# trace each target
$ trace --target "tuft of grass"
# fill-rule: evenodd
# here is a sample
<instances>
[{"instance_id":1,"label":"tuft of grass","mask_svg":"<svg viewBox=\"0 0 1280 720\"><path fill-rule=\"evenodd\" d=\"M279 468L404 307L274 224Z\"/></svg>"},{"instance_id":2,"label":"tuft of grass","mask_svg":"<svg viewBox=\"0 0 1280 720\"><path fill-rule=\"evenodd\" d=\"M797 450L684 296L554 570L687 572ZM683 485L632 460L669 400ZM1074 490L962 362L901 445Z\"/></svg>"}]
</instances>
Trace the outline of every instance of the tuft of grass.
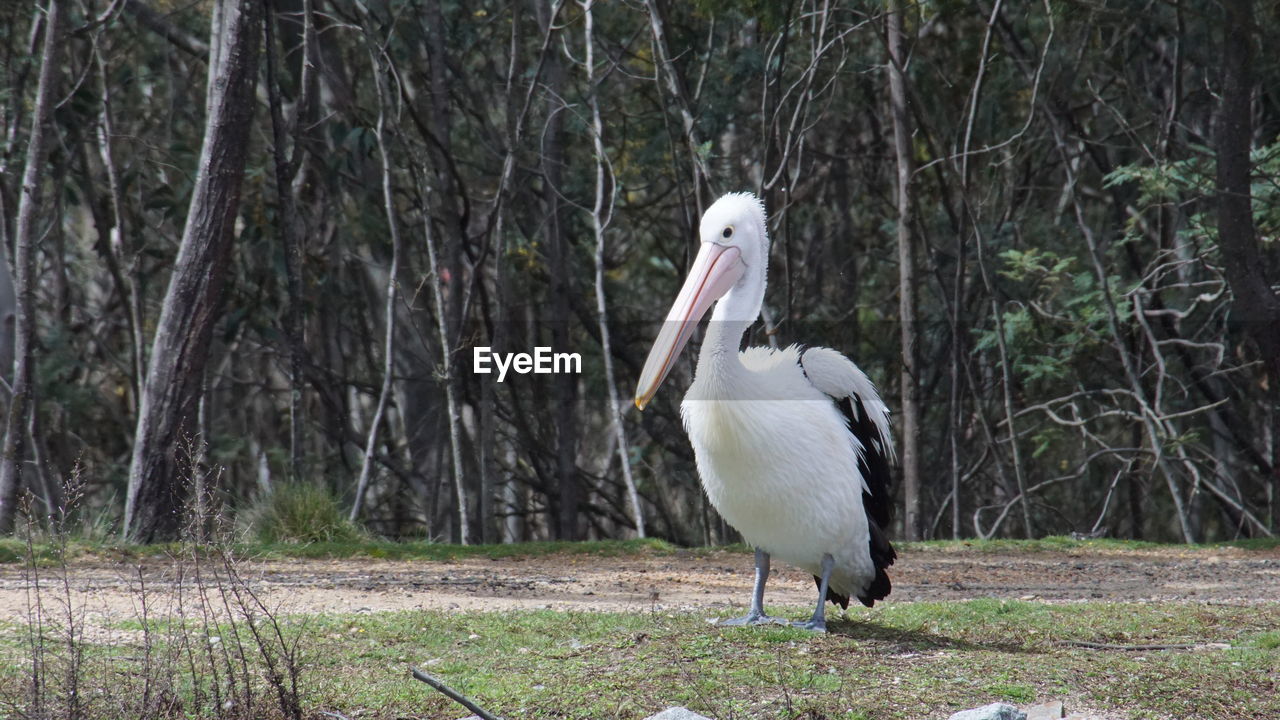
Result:
<instances>
[{"instance_id":1,"label":"tuft of grass","mask_svg":"<svg viewBox=\"0 0 1280 720\"><path fill-rule=\"evenodd\" d=\"M272 544L351 543L365 539L361 530L347 520L338 502L327 489L308 483L291 483L278 486L273 492L260 499L245 515L252 535L261 543Z\"/></svg>"},{"instance_id":2,"label":"tuft of grass","mask_svg":"<svg viewBox=\"0 0 1280 720\"><path fill-rule=\"evenodd\" d=\"M1265 650L1273 650L1280 649L1280 631L1271 631L1260 633L1252 638L1249 644L1254 647Z\"/></svg>"},{"instance_id":3,"label":"tuft of grass","mask_svg":"<svg viewBox=\"0 0 1280 720\"><path fill-rule=\"evenodd\" d=\"M994 683L987 685L984 689L994 697L1000 699L1010 701L1016 704L1030 703L1036 699L1036 692L1033 686L1018 684Z\"/></svg>"}]
</instances>

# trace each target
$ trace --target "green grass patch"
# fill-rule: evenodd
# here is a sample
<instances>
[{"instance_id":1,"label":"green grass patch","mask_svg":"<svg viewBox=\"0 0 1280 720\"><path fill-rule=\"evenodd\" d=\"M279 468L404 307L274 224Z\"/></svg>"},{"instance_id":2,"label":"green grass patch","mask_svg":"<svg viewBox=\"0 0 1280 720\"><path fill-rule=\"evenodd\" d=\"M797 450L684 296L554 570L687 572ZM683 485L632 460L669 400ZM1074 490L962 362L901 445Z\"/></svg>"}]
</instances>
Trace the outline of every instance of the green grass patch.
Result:
<instances>
[{"instance_id":1,"label":"green grass patch","mask_svg":"<svg viewBox=\"0 0 1280 720\"><path fill-rule=\"evenodd\" d=\"M685 550L659 539L612 540L577 542L554 541L466 546L425 541L399 542L366 537L352 539L304 542L236 542L229 546L233 555L243 558L266 559L326 559L359 558L442 561L471 558L499 559L517 557L539 557L559 554L616 557L632 555L663 555L681 552L696 553L725 551L720 548ZM56 565L64 558L67 562L98 560L121 561L186 554L203 550L188 543L160 543L145 545L74 539L62 545L39 541L33 545L35 561L42 566ZM24 540L0 539L0 563L26 563L30 552Z\"/></svg>"},{"instance_id":2,"label":"green grass patch","mask_svg":"<svg viewBox=\"0 0 1280 720\"><path fill-rule=\"evenodd\" d=\"M666 554L677 552L676 547L664 541L655 539L637 539L576 542L554 541L466 546L425 541L398 542L381 540L368 540L352 542L278 543L249 544L236 546L236 554L257 557L326 558L367 557L381 559L444 561L471 558L499 559L517 557L539 557L559 554L616 557L629 555Z\"/></svg>"},{"instance_id":3,"label":"green grass patch","mask_svg":"<svg viewBox=\"0 0 1280 720\"><path fill-rule=\"evenodd\" d=\"M237 557L267 559L322 559L359 558L444 561L471 558L537 557L560 554L612 557L631 555L649 555L727 553L750 554L751 548L741 544L708 548L682 548L658 539L565 542L557 541L465 546L427 541L391 541L355 533L327 539L243 539L229 546ZM1131 551L1170 549L1211 552L1226 547L1255 551L1269 551L1280 547L1280 539L1259 539L1207 545L1185 545L1109 539L1079 540L1063 537L1049 537L1035 540L977 540L906 542L896 544L901 552L968 552L991 553L1084 552ZM112 541L72 538L63 543L35 542L32 548L37 564L44 566L81 560L119 561L188 553L194 548L186 543L160 543L149 545L135 545ZM0 564L25 563L30 552L24 539L0 538Z\"/></svg>"},{"instance_id":4,"label":"green grass patch","mask_svg":"<svg viewBox=\"0 0 1280 720\"><path fill-rule=\"evenodd\" d=\"M981 600L961 603L890 604L834 621L827 637L785 627L718 628L699 616L664 614L489 613L485 614L402 613L320 618L309 629L317 640L323 679L310 696L316 709L349 713L362 709L378 718L413 713L442 718L457 716L458 708L429 689L407 681L408 665L417 665L507 717L638 718L678 703L713 717L861 717L885 720L945 716L954 710L1001 700L1022 704L1057 699L1142 717L1194 716L1200 718L1268 717L1280 714L1275 678L1280 659L1255 639L1280 622L1280 607L1247 608L1099 603L1066 605ZM1094 650L1071 645L1072 641L1123 644L1230 643L1231 649L1135 652ZM773 608L773 612L797 616L797 609Z\"/></svg>"},{"instance_id":5,"label":"green grass patch","mask_svg":"<svg viewBox=\"0 0 1280 720\"><path fill-rule=\"evenodd\" d=\"M1280 631L1270 631L1261 633L1253 637L1250 644L1257 648L1265 650L1280 650Z\"/></svg>"},{"instance_id":6,"label":"green grass patch","mask_svg":"<svg viewBox=\"0 0 1280 720\"><path fill-rule=\"evenodd\" d=\"M458 705L409 677L409 667L420 667L504 717L641 718L671 705L683 705L716 718L835 718L897 720L944 717L956 710L1002 700L1024 705L1053 699L1130 718L1195 717L1205 719L1280 717L1276 678L1280 672L1280 605L1241 607L1176 604L1090 603L1059 605L1012 601L979 600L947 603L890 603L831 619L831 633L821 637L788 627L723 628L710 624L705 614L517 612L470 613L414 612L339 614L287 618L287 627L304 635L303 690L308 717L330 712L361 718L456 718L466 714ZM1197 643L1202 649L1135 651L1089 649L1075 642L1140 645ZM14 633L0 634L0 663L23 648ZM128 649L94 683L131 671ZM22 673L0 674L0 694L12 690ZM798 618L808 613L805 608L771 608L770 612Z\"/></svg>"},{"instance_id":7,"label":"green grass patch","mask_svg":"<svg viewBox=\"0 0 1280 720\"><path fill-rule=\"evenodd\" d=\"M1095 539L1076 539L1064 536L1051 536L1032 540L1012 539L988 539L939 540L895 543L897 547L905 551L922 550L995 553L1153 550L1168 549L1211 551L1227 547L1247 550L1264 551L1280 548L1280 538L1262 538L1191 545L1176 543L1161 543L1137 540L1103 538Z\"/></svg>"}]
</instances>

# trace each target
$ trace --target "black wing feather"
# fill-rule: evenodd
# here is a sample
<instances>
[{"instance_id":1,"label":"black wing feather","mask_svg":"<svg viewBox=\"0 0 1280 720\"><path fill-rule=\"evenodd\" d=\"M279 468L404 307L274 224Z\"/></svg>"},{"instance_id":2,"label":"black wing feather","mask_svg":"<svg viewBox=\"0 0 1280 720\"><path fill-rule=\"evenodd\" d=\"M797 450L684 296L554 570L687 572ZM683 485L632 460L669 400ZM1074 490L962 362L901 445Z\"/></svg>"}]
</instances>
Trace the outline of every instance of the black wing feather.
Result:
<instances>
[{"instance_id":1,"label":"black wing feather","mask_svg":"<svg viewBox=\"0 0 1280 720\"><path fill-rule=\"evenodd\" d=\"M878 429L867 413L861 398L854 394L845 402L837 403L849 422L850 430L862 446L858 462L859 470L866 484L863 494L863 506L868 518L870 555L876 570L875 578L858 600L868 607L873 606L875 600L886 598L891 590L891 582L885 570L896 560L896 553L884 531L892 521L891 477L886 448L887 439L881 437Z\"/></svg>"},{"instance_id":2,"label":"black wing feather","mask_svg":"<svg viewBox=\"0 0 1280 720\"><path fill-rule=\"evenodd\" d=\"M874 606L874 601L887 597L891 590L891 583L886 570L896 560L896 553L884 531L892 522L891 476L887 451L889 439L881 437L878 428L869 416L861 398L854 394L846 399L837 399L836 403L847 420L850 430L862 447L858 455L858 469L867 486L863 493L863 508L867 515L869 534L869 551L876 573L872 582L857 599L867 607ZM846 609L851 598L835 592L829 588L826 599ZM806 348L801 348L799 355L801 369L804 373L803 358ZM821 587L820 577L815 576L815 582Z\"/></svg>"}]
</instances>

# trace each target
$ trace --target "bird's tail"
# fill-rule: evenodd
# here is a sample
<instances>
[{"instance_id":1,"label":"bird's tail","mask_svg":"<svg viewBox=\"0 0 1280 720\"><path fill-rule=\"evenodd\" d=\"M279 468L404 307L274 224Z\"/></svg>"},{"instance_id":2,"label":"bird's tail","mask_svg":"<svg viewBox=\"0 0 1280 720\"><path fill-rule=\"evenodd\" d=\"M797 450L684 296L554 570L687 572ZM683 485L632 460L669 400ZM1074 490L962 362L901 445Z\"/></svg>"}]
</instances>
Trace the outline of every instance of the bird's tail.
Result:
<instances>
[{"instance_id":1,"label":"bird's tail","mask_svg":"<svg viewBox=\"0 0 1280 720\"><path fill-rule=\"evenodd\" d=\"M875 576L864 592L858 595L858 600L868 607L872 607L875 601L887 597L891 591L891 582L885 569L892 565L896 557L896 553L885 534L875 522L871 520L869 524L870 538L870 555L876 570Z\"/></svg>"}]
</instances>

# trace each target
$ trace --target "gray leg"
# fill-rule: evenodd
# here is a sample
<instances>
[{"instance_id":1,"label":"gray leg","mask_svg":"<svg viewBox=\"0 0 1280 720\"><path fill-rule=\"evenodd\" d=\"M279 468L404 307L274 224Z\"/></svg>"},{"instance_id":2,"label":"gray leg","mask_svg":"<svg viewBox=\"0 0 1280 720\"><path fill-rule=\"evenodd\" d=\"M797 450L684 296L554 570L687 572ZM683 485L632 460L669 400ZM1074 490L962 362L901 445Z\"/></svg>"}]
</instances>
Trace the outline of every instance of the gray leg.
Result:
<instances>
[{"instance_id":1,"label":"gray leg","mask_svg":"<svg viewBox=\"0 0 1280 720\"><path fill-rule=\"evenodd\" d=\"M762 550L756 548L755 555L755 579L750 609L747 616L724 620L719 625L732 626L772 624L786 624L785 620L768 616L764 613L763 602L764 588L770 573L770 556Z\"/></svg>"},{"instance_id":2,"label":"gray leg","mask_svg":"<svg viewBox=\"0 0 1280 720\"><path fill-rule=\"evenodd\" d=\"M816 608L810 621L793 623L794 626L818 632L826 632L825 617L825 607L830 578L834 565L834 558L829 553L823 555L821 570L819 593Z\"/></svg>"}]
</instances>

